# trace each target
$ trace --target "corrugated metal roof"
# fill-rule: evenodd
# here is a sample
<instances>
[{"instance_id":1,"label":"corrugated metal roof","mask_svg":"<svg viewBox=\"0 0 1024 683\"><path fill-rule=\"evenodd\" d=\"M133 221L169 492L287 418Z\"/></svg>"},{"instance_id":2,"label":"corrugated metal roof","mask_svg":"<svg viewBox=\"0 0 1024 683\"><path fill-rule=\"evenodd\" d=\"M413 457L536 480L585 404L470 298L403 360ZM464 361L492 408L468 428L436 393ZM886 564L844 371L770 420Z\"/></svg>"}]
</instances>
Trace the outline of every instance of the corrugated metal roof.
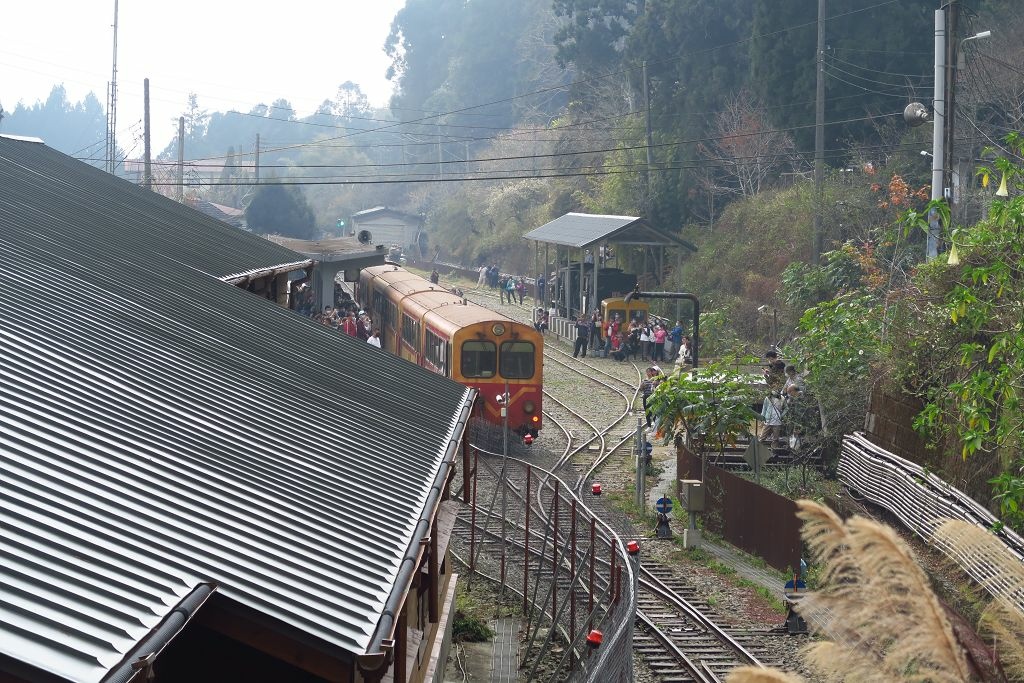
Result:
<instances>
[{"instance_id":1,"label":"corrugated metal roof","mask_svg":"<svg viewBox=\"0 0 1024 683\"><path fill-rule=\"evenodd\" d=\"M314 323L200 272L175 243L203 245L207 219L165 206L162 197L141 198L132 186L72 160L57 163L53 150L33 154L0 140L0 525L4 529L0 581L0 654L31 662L71 681L89 681L197 581L217 581L221 593L295 628L315 642L352 652L365 651L412 538L413 529L470 394L466 388ZM263 251L241 238L238 251L283 260L279 251ZM211 247L230 259L235 232ZM165 231L146 248L147 220Z\"/></svg>"},{"instance_id":2,"label":"corrugated metal roof","mask_svg":"<svg viewBox=\"0 0 1024 683\"><path fill-rule=\"evenodd\" d=\"M34 178L35 191L20 198L20 209L28 215L34 212L45 214L62 209L73 210L78 220L65 226L53 237L72 242L79 240L97 240L107 244L117 244L127 257L157 256L175 261L216 277L229 278L244 273L304 260L303 256L257 235L237 229L184 205L89 166L46 146L8 139L0 139L0 155L12 173L28 174Z\"/></svg>"},{"instance_id":3,"label":"corrugated metal roof","mask_svg":"<svg viewBox=\"0 0 1024 683\"><path fill-rule=\"evenodd\" d=\"M584 214L580 213L568 213L543 225L526 234L526 239L580 248L592 244L608 237L618 231L642 220L638 217Z\"/></svg>"},{"instance_id":4,"label":"corrugated metal roof","mask_svg":"<svg viewBox=\"0 0 1024 683\"><path fill-rule=\"evenodd\" d=\"M523 236L526 239L571 247L580 248L604 241L622 244L663 245L678 245L692 251L698 251L693 244L674 235L654 227L640 217L583 214L570 212L535 229Z\"/></svg>"}]
</instances>

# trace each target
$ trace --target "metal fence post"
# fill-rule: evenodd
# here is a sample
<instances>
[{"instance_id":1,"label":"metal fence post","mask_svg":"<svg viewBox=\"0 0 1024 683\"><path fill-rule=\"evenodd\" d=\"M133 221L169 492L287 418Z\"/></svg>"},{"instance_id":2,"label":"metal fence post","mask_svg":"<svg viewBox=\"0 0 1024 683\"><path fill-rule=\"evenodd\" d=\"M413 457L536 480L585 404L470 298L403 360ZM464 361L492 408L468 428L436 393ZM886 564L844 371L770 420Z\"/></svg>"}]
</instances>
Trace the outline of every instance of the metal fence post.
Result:
<instances>
[{"instance_id":1,"label":"metal fence post","mask_svg":"<svg viewBox=\"0 0 1024 683\"><path fill-rule=\"evenodd\" d=\"M475 540L476 520L478 481L479 450L474 449L474 454L472 476L472 497L471 514L470 537L470 560L469 564L470 574L470 583L475 569Z\"/></svg>"},{"instance_id":2,"label":"metal fence post","mask_svg":"<svg viewBox=\"0 0 1024 683\"><path fill-rule=\"evenodd\" d=\"M553 516L553 546L552 569L552 615L557 614L557 576L558 564L559 514L559 499L560 495L559 484L559 480L556 479L554 485Z\"/></svg>"},{"instance_id":3,"label":"metal fence post","mask_svg":"<svg viewBox=\"0 0 1024 683\"><path fill-rule=\"evenodd\" d=\"M595 545L596 537L596 519L591 516L590 523L590 556L589 579L588 602L588 614L593 614L594 610L594 595L595 573L595 554L596 549ZM588 623L588 630L593 628L592 618Z\"/></svg>"},{"instance_id":4,"label":"metal fence post","mask_svg":"<svg viewBox=\"0 0 1024 683\"><path fill-rule=\"evenodd\" d=\"M528 465L526 483L525 508L524 562L523 573L523 612L526 613L528 609L528 583L530 555L530 508L532 473L532 467Z\"/></svg>"},{"instance_id":5,"label":"metal fence post","mask_svg":"<svg viewBox=\"0 0 1024 683\"><path fill-rule=\"evenodd\" d=\"M571 539L570 572L572 576L576 576L577 556L576 538L577 526L577 504L574 496L571 503ZM576 616L575 612L576 602L576 592L574 588L570 587L570 633L572 638L575 638L576 630ZM575 667L575 658L573 654L570 654L569 665L571 672Z\"/></svg>"}]
</instances>

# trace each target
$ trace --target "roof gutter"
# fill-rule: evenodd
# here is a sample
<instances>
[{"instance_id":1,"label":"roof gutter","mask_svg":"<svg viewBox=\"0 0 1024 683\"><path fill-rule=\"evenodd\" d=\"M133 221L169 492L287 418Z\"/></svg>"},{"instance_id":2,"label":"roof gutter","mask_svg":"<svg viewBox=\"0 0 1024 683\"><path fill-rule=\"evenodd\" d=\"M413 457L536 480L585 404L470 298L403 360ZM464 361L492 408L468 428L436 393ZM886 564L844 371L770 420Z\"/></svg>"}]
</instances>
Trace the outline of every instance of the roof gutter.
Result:
<instances>
[{"instance_id":1,"label":"roof gutter","mask_svg":"<svg viewBox=\"0 0 1024 683\"><path fill-rule=\"evenodd\" d=\"M313 259L306 259L306 260L283 264L266 268L249 271L245 273L225 276L218 279L230 284L236 284L267 276L274 276L292 271L309 267L314 263Z\"/></svg>"},{"instance_id":2,"label":"roof gutter","mask_svg":"<svg viewBox=\"0 0 1024 683\"><path fill-rule=\"evenodd\" d=\"M130 651L126 654L122 662L102 679L101 683L128 683L137 679L141 681L149 680L149 674L157 657L174 637L178 635L216 589L216 583L201 583L196 586L159 624Z\"/></svg>"},{"instance_id":3,"label":"roof gutter","mask_svg":"<svg viewBox=\"0 0 1024 683\"><path fill-rule=\"evenodd\" d=\"M363 670L372 671L389 663L393 652L386 640L393 639L399 613L403 607L412 584L413 577L427 546L425 542L429 535L447 479L453 470L460 443L464 435L477 394L476 390L470 389L467 393L440 468L431 488L399 570L394 587L385 604L381 618L371 637L366 653L357 656L357 660Z\"/></svg>"}]
</instances>

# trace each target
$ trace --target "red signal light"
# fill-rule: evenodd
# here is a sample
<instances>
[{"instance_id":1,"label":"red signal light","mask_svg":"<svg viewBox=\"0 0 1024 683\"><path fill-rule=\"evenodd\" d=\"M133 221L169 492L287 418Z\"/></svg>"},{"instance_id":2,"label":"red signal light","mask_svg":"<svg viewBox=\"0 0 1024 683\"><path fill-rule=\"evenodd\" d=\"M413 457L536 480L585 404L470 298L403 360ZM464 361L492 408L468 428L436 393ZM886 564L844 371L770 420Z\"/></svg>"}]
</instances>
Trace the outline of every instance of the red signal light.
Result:
<instances>
[{"instance_id":1,"label":"red signal light","mask_svg":"<svg viewBox=\"0 0 1024 683\"><path fill-rule=\"evenodd\" d=\"M586 638L587 645L592 649L597 649L601 644L603 640L603 635L601 631L595 629L590 631Z\"/></svg>"},{"instance_id":2,"label":"red signal light","mask_svg":"<svg viewBox=\"0 0 1024 683\"><path fill-rule=\"evenodd\" d=\"M601 495L602 491L602 485L599 483L596 483L592 484L592 491L593 495Z\"/></svg>"},{"instance_id":3,"label":"red signal light","mask_svg":"<svg viewBox=\"0 0 1024 683\"><path fill-rule=\"evenodd\" d=\"M628 542L626 548L629 555L634 556L638 554L640 550L640 545L637 541L633 540Z\"/></svg>"},{"instance_id":4,"label":"red signal light","mask_svg":"<svg viewBox=\"0 0 1024 683\"><path fill-rule=\"evenodd\" d=\"M528 446L532 445L534 439L533 435L529 434L526 434L523 438L524 443Z\"/></svg>"}]
</instances>

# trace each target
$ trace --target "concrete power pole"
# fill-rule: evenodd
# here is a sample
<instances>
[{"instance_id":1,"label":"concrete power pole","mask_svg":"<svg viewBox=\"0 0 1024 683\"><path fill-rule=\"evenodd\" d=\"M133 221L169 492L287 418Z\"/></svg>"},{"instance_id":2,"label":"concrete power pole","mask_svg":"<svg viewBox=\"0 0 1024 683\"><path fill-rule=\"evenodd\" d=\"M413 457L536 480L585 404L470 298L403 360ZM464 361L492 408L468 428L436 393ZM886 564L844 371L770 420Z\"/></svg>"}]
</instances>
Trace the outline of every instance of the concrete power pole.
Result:
<instances>
[{"instance_id":1,"label":"concrete power pole","mask_svg":"<svg viewBox=\"0 0 1024 683\"><path fill-rule=\"evenodd\" d=\"M178 201L184 201L184 118L182 115L179 119L178 144L177 182L177 197Z\"/></svg>"},{"instance_id":2,"label":"concrete power pole","mask_svg":"<svg viewBox=\"0 0 1024 683\"><path fill-rule=\"evenodd\" d=\"M144 176L143 183L146 188L152 190L151 144L150 103L149 79L147 77L144 81Z\"/></svg>"},{"instance_id":3,"label":"concrete power pole","mask_svg":"<svg viewBox=\"0 0 1024 683\"><path fill-rule=\"evenodd\" d=\"M944 68L946 76L945 83L945 110L943 174L943 188L950 188L950 195L947 199L952 213L955 197L952 189L954 185L952 177L955 162L954 155L955 99L955 91L958 74L956 70L958 46L958 28L961 3L957 0L949 0L947 15L947 35L944 56L945 61Z\"/></svg>"},{"instance_id":4,"label":"concrete power pole","mask_svg":"<svg viewBox=\"0 0 1024 683\"><path fill-rule=\"evenodd\" d=\"M945 96L946 92L945 73L946 36L945 11L941 9L934 12L934 78L933 101L934 118L933 129L933 147L931 193L931 200L942 200L944 196L944 164L945 154L944 147L946 124ZM931 260L938 256L938 244L941 227L938 212L930 211L926 248L926 259Z\"/></svg>"},{"instance_id":5,"label":"concrete power pole","mask_svg":"<svg viewBox=\"0 0 1024 683\"><path fill-rule=\"evenodd\" d=\"M260 136L257 132L256 136L254 160L255 168L255 184L259 186L260 180Z\"/></svg>"},{"instance_id":6,"label":"concrete power pole","mask_svg":"<svg viewBox=\"0 0 1024 683\"><path fill-rule=\"evenodd\" d=\"M816 69L817 73L816 90L814 184L814 215L812 257L811 262L815 265L819 265L823 244L824 156L825 94L824 54L825 48L825 24L826 0L818 0Z\"/></svg>"}]
</instances>

